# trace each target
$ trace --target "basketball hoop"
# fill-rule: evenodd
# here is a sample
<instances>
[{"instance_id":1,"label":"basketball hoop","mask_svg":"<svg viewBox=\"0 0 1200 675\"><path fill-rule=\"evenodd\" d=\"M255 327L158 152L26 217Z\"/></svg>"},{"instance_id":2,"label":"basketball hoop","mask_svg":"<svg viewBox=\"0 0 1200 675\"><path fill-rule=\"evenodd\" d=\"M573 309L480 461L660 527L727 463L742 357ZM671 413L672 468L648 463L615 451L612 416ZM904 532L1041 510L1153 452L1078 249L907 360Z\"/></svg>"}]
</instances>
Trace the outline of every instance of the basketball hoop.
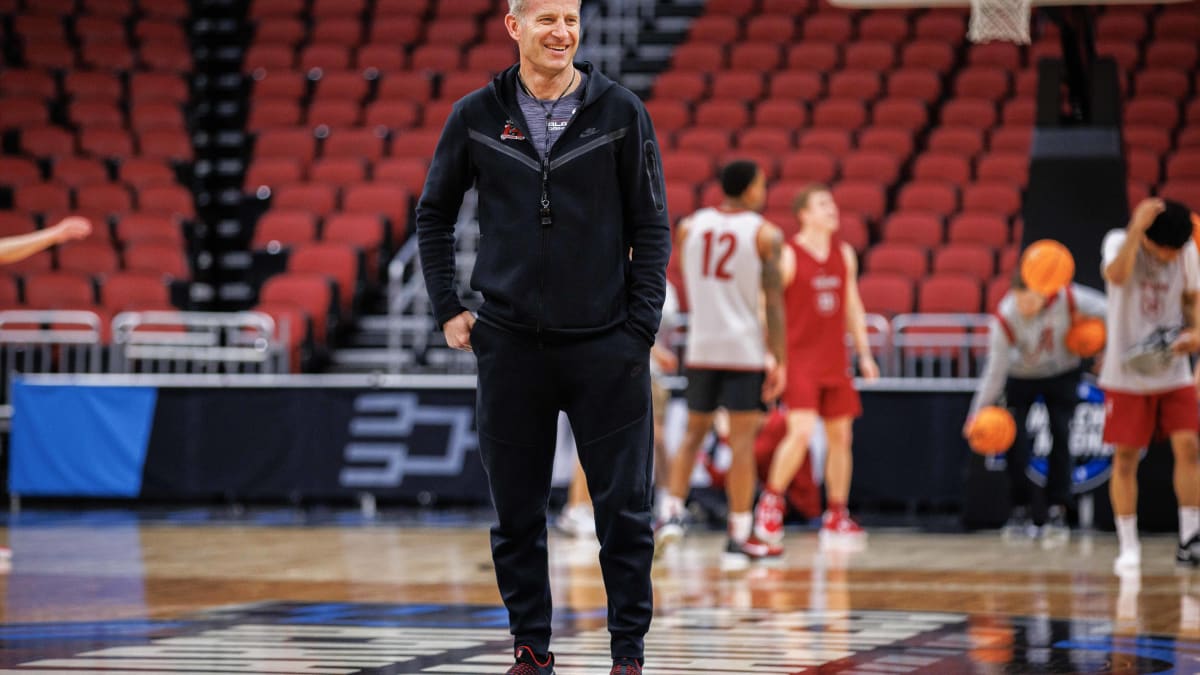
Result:
<instances>
[{"instance_id":1,"label":"basketball hoop","mask_svg":"<svg viewBox=\"0 0 1200 675\"><path fill-rule=\"evenodd\" d=\"M1024 44L1031 43L1030 31L1032 0L970 0L971 11L968 35L970 41L978 43L996 40Z\"/></svg>"}]
</instances>

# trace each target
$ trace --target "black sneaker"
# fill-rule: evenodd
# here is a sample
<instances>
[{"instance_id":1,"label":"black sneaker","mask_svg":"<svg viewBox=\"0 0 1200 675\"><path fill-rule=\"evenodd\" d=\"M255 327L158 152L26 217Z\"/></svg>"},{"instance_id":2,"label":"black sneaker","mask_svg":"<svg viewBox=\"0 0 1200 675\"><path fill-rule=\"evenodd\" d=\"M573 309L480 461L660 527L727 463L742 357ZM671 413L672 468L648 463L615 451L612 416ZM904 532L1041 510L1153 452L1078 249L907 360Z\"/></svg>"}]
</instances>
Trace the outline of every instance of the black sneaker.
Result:
<instances>
[{"instance_id":1,"label":"black sneaker","mask_svg":"<svg viewBox=\"0 0 1200 675\"><path fill-rule=\"evenodd\" d=\"M743 550L742 546L731 538L728 539L726 548L722 555L720 566L721 570L727 572L740 571L748 569L752 558Z\"/></svg>"},{"instance_id":2,"label":"black sneaker","mask_svg":"<svg viewBox=\"0 0 1200 675\"><path fill-rule=\"evenodd\" d=\"M544 660L540 662L529 646L518 646L515 651L515 663L510 669L506 671L506 675L555 675L553 654L547 654Z\"/></svg>"},{"instance_id":3,"label":"black sneaker","mask_svg":"<svg viewBox=\"0 0 1200 675\"><path fill-rule=\"evenodd\" d=\"M1070 529L1066 517L1066 512L1064 507L1056 505L1049 508L1046 522L1041 526L1041 536L1044 543L1052 543L1065 542L1070 539Z\"/></svg>"},{"instance_id":4,"label":"black sneaker","mask_svg":"<svg viewBox=\"0 0 1200 675\"><path fill-rule=\"evenodd\" d=\"M643 669L642 661L639 659L620 657L614 660L612 668L609 675L642 675Z\"/></svg>"},{"instance_id":5,"label":"black sneaker","mask_svg":"<svg viewBox=\"0 0 1200 675\"><path fill-rule=\"evenodd\" d=\"M1010 517L1002 529L1002 536L1005 540L1016 541L1032 539L1038 535L1038 529L1031 520L1025 507L1015 507L1012 511Z\"/></svg>"},{"instance_id":6,"label":"black sneaker","mask_svg":"<svg viewBox=\"0 0 1200 675\"><path fill-rule=\"evenodd\" d=\"M1192 537L1186 544L1181 543L1177 544L1176 559L1177 566L1196 567L1200 566L1200 533Z\"/></svg>"}]
</instances>

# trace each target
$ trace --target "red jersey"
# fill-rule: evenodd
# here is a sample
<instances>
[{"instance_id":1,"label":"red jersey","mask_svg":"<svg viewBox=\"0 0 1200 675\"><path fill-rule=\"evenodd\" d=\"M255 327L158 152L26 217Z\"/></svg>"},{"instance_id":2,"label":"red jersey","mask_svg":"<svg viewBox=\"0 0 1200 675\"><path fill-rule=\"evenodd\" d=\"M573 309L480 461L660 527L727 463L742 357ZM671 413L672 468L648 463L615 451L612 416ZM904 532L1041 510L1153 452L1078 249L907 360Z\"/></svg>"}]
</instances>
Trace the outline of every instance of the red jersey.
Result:
<instances>
[{"instance_id":1,"label":"red jersey","mask_svg":"<svg viewBox=\"0 0 1200 675\"><path fill-rule=\"evenodd\" d=\"M817 382L840 381L849 378L849 363L845 344L846 326L845 302L847 270L841 248L841 241L836 237L831 240L829 254L824 261L817 261L810 252L791 239L787 240L796 261L794 278L784 291L789 382L796 378Z\"/></svg>"}]
</instances>

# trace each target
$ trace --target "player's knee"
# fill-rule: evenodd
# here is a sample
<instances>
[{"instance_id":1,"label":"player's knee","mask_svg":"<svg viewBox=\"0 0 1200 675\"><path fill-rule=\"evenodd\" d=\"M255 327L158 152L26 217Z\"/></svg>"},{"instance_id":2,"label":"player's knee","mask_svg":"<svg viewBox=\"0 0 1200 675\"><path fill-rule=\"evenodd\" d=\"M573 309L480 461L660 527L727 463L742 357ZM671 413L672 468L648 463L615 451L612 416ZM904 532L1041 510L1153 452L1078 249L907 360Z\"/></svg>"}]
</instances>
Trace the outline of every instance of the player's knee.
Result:
<instances>
[{"instance_id":1,"label":"player's knee","mask_svg":"<svg viewBox=\"0 0 1200 675\"><path fill-rule=\"evenodd\" d=\"M1113 459L1113 473L1125 477L1135 475L1138 462L1138 449L1119 449L1114 452Z\"/></svg>"},{"instance_id":2,"label":"player's knee","mask_svg":"<svg viewBox=\"0 0 1200 675\"><path fill-rule=\"evenodd\" d=\"M1183 462L1191 464L1196 464L1200 459L1200 438L1195 434L1179 434L1172 438L1172 447L1176 462Z\"/></svg>"}]
</instances>

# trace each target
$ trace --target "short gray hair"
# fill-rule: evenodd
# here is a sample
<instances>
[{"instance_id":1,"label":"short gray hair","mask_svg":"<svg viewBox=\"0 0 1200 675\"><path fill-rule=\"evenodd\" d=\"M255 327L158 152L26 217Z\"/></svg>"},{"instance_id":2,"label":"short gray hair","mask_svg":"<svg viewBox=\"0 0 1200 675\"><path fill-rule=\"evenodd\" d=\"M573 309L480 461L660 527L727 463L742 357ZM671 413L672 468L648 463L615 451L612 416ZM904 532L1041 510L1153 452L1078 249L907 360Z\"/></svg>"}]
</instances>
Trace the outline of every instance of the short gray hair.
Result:
<instances>
[{"instance_id":1,"label":"short gray hair","mask_svg":"<svg viewBox=\"0 0 1200 675\"><path fill-rule=\"evenodd\" d=\"M522 17L526 7L526 0L508 0L509 13L519 18ZM578 4L582 7L582 0L578 0Z\"/></svg>"}]
</instances>

